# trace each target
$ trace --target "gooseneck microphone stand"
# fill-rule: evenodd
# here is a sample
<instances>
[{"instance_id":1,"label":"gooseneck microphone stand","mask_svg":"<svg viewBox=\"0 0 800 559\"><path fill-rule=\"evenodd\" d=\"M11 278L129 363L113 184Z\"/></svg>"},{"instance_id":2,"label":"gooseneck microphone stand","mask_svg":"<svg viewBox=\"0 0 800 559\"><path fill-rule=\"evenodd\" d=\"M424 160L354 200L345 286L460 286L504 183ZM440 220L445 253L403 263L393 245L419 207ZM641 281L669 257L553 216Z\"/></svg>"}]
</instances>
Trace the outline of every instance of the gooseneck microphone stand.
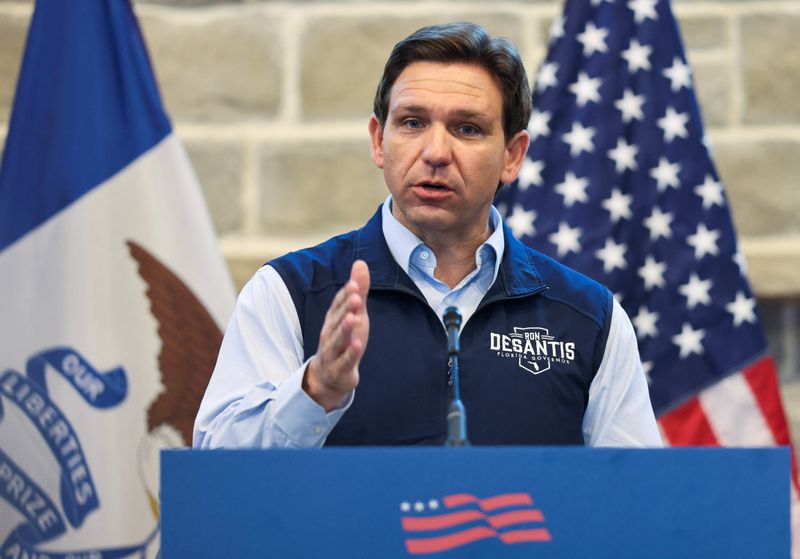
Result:
<instances>
[{"instance_id":1,"label":"gooseneck microphone stand","mask_svg":"<svg viewBox=\"0 0 800 559\"><path fill-rule=\"evenodd\" d=\"M443 316L443 320L447 333L449 364L449 375L450 395L451 399L447 413L447 438L445 442L446 446L462 447L470 444L467 437L466 410L460 398L460 384L458 359L460 350L459 339L459 332L462 322L462 317L458 309L454 307L448 307Z\"/></svg>"}]
</instances>

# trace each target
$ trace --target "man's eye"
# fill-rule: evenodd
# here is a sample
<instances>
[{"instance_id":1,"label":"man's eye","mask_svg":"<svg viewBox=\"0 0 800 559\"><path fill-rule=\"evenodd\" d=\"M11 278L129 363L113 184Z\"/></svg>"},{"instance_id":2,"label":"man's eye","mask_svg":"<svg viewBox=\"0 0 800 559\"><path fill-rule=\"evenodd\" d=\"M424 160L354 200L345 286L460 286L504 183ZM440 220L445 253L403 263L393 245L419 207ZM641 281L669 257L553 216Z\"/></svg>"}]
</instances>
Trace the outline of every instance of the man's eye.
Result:
<instances>
[{"instance_id":1,"label":"man's eye","mask_svg":"<svg viewBox=\"0 0 800 559\"><path fill-rule=\"evenodd\" d=\"M411 118L403 120L403 123L406 127L414 129L421 128L423 125L422 121L418 119Z\"/></svg>"},{"instance_id":2,"label":"man's eye","mask_svg":"<svg viewBox=\"0 0 800 559\"><path fill-rule=\"evenodd\" d=\"M479 129L473 125L466 124L462 125L458 128L460 134L467 135L475 135L479 133Z\"/></svg>"}]
</instances>

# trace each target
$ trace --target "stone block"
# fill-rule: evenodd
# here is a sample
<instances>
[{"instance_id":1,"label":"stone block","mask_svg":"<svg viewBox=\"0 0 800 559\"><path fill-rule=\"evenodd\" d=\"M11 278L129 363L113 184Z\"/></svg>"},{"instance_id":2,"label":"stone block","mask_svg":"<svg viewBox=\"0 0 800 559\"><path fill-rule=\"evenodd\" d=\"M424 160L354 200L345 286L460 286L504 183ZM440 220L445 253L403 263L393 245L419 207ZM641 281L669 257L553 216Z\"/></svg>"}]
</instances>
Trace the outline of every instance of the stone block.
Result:
<instances>
[{"instance_id":1,"label":"stone block","mask_svg":"<svg viewBox=\"0 0 800 559\"><path fill-rule=\"evenodd\" d=\"M692 65L696 93L700 104L701 112L706 128L713 126L724 126L729 122L732 83L730 71L727 65L723 63L701 63Z\"/></svg>"},{"instance_id":2,"label":"stone block","mask_svg":"<svg viewBox=\"0 0 800 559\"><path fill-rule=\"evenodd\" d=\"M726 186L735 222L739 235L750 236L784 235L800 232L800 190L797 186L797 178L800 174L800 142L782 141L769 141L761 142L742 141L721 143L714 146L714 153L721 177Z\"/></svg>"},{"instance_id":3,"label":"stone block","mask_svg":"<svg viewBox=\"0 0 800 559\"><path fill-rule=\"evenodd\" d=\"M303 37L301 59L301 109L304 120L339 120L353 118L367 119L372 112L372 100L385 63L394 45L416 29L426 25L451 21L469 20L484 26L493 34L507 37L519 46L522 38L520 19L511 15L469 14L437 11L436 15L429 17L330 17L310 19Z\"/></svg>"},{"instance_id":4,"label":"stone block","mask_svg":"<svg viewBox=\"0 0 800 559\"><path fill-rule=\"evenodd\" d=\"M774 359L783 382L800 382L800 352L796 351L800 343L800 304L796 301L784 299L759 299L758 306L760 315L770 350ZM800 409L796 409L794 421L800 423ZM795 398L795 404L800 404L797 400L800 395L800 391ZM800 389L800 383L796 386ZM800 431L796 434L800 437Z\"/></svg>"},{"instance_id":5,"label":"stone block","mask_svg":"<svg viewBox=\"0 0 800 559\"><path fill-rule=\"evenodd\" d=\"M788 121L797 122L800 118L800 103L797 98L800 88L800 52L795 46L800 26L800 14L750 15L742 19L742 70L744 81L746 103L744 116L746 123L765 123L784 124Z\"/></svg>"},{"instance_id":6,"label":"stone block","mask_svg":"<svg viewBox=\"0 0 800 559\"><path fill-rule=\"evenodd\" d=\"M790 428L790 433L795 451L800 447L800 381L794 380L781 385L781 391L784 408Z\"/></svg>"},{"instance_id":7,"label":"stone block","mask_svg":"<svg viewBox=\"0 0 800 559\"><path fill-rule=\"evenodd\" d=\"M366 139L362 142L308 142L300 144L265 145L261 148L259 159L260 225L262 234L278 233L282 235L301 234L316 231L342 232L362 225L373 213L378 205L388 194L381 171L373 164L370 157L369 143Z\"/></svg>"},{"instance_id":8,"label":"stone block","mask_svg":"<svg viewBox=\"0 0 800 559\"><path fill-rule=\"evenodd\" d=\"M142 14L140 18L167 110L176 120L227 121L234 119L261 119L273 117L279 109L282 76L280 20L248 11L244 13L226 12L211 19L177 18L149 13Z\"/></svg>"},{"instance_id":9,"label":"stone block","mask_svg":"<svg viewBox=\"0 0 800 559\"><path fill-rule=\"evenodd\" d=\"M171 6L186 7L204 6L226 4L240 4L249 0L135 0L135 4L158 4Z\"/></svg>"},{"instance_id":10,"label":"stone block","mask_svg":"<svg viewBox=\"0 0 800 559\"><path fill-rule=\"evenodd\" d=\"M9 122L11 110L17 82L18 75L22 60L29 21L30 17L10 14L0 13L0 122Z\"/></svg>"},{"instance_id":11,"label":"stone block","mask_svg":"<svg viewBox=\"0 0 800 559\"><path fill-rule=\"evenodd\" d=\"M680 30L685 48L689 51L695 51L728 48L728 40L726 22L722 18L716 17L678 17Z\"/></svg>"},{"instance_id":12,"label":"stone block","mask_svg":"<svg viewBox=\"0 0 800 559\"><path fill-rule=\"evenodd\" d=\"M228 142L208 142L192 141L185 144L203 191L217 234L223 234L241 231L244 211L242 200L243 178L243 147L240 143Z\"/></svg>"}]
</instances>

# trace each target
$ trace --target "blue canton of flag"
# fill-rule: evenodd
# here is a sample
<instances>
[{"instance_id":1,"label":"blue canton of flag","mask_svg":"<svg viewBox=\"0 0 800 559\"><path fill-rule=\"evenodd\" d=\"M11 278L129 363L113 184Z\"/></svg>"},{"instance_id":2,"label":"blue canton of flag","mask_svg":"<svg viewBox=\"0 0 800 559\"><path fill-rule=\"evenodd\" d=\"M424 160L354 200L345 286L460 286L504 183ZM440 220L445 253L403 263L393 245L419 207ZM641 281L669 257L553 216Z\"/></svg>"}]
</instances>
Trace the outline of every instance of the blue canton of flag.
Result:
<instances>
[{"instance_id":1,"label":"blue canton of flag","mask_svg":"<svg viewBox=\"0 0 800 559\"><path fill-rule=\"evenodd\" d=\"M744 275L725 195L708 151L690 73L668 2L652 0L606 2L571 0L551 29L550 53L535 79L534 110L529 126L531 145L516 185L502 196L509 224L520 239L609 286L633 320L656 414L662 414L766 352L765 339L756 314L754 300Z\"/></svg>"}]
</instances>

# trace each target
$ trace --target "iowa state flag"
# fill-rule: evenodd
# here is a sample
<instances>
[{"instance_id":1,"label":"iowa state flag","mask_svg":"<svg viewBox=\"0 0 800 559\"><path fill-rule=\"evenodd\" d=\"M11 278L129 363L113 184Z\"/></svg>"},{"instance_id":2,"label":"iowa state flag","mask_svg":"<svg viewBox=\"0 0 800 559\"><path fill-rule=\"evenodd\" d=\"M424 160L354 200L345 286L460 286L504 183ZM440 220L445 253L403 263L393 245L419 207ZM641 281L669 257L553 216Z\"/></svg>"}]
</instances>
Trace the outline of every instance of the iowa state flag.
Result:
<instances>
[{"instance_id":1,"label":"iowa state flag","mask_svg":"<svg viewBox=\"0 0 800 559\"><path fill-rule=\"evenodd\" d=\"M70 554L95 557L153 557L158 549L158 447L189 444L195 412L216 359L222 328L233 306L234 293L195 175L162 107L143 41L129 2L120 0L39 0L33 14L0 172L0 557L66 557Z\"/></svg>"},{"instance_id":2,"label":"iowa state flag","mask_svg":"<svg viewBox=\"0 0 800 559\"><path fill-rule=\"evenodd\" d=\"M607 285L621 302L635 326L652 401L665 442L670 445L754 446L789 445L790 439L780 399L776 374L738 248L727 199L708 149L690 70L668 0L567 0L563 16L552 26L548 56L535 79L530 147L517 183L503 195L509 225L522 240ZM800 557L800 517L795 470L792 491L795 557Z\"/></svg>"}]
</instances>

